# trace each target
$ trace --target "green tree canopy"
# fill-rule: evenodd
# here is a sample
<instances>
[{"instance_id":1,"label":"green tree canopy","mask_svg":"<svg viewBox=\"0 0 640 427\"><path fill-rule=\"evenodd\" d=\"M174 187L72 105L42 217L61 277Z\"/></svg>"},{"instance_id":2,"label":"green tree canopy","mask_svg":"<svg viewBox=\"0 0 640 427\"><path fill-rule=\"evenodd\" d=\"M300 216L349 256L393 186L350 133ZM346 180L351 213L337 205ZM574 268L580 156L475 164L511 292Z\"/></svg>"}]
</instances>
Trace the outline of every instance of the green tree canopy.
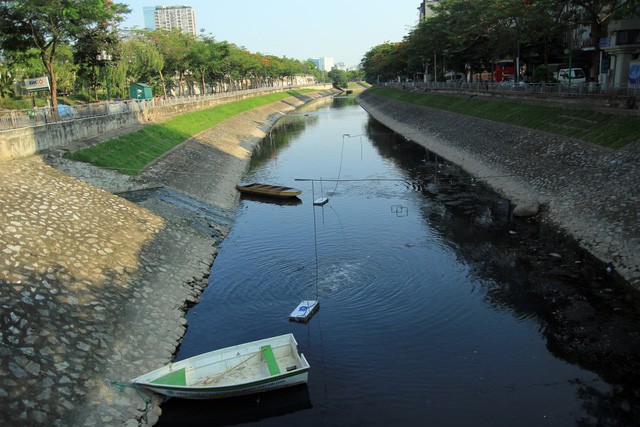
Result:
<instances>
[{"instance_id":1,"label":"green tree canopy","mask_svg":"<svg viewBox=\"0 0 640 427\"><path fill-rule=\"evenodd\" d=\"M491 70L494 62L499 59L536 58L534 65L542 63L547 64L551 54L557 59L571 43L565 40L566 35L581 26L589 31L592 48L592 76L598 73L599 38L605 35L606 24L612 20L637 15L639 0L442 0L432 7L435 15L418 24L403 40L402 46L395 50L390 44L376 46L364 55L362 65L369 81L388 79L401 76L405 73L409 75L422 73L434 56L443 59L438 64L446 63L453 69L478 71Z\"/></svg>"},{"instance_id":2,"label":"green tree canopy","mask_svg":"<svg viewBox=\"0 0 640 427\"><path fill-rule=\"evenodd\" d=\"M85 28L110 25L121 20L123 15L131 11L122 3L114 3L110 0L84 0L80 2L73 0L0 0L0 44L4 50L13 51L23 51L29 48L36 48L43 64L51 80L51 93L53 106L57 108L57 81L55 60L60 44L69 43Z\"/></svg>"}]
</instances>

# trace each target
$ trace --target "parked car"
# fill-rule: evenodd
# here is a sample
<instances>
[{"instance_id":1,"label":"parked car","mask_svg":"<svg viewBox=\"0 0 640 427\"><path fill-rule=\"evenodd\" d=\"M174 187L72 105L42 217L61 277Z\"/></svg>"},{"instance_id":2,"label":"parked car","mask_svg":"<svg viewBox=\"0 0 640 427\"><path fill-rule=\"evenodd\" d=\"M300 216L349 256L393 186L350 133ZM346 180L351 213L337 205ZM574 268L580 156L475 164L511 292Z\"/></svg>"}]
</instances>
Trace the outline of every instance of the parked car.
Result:
<instances>
[{"instance_id":1,"label":"parked car","mask_svg":"<svg viewBox=\"0 0 640 427\"><path fill-rule=\"evenodd\" d=\"M525 86L525 82L521 79L516 83L515 78L514 76L507 76L501 83L500 81L500 86L515 87L517 87L515 86L521 87Z\"/></svg>"},{"instance_id":2,"label":"parked car","mask_svg":"<svg viewBox=\"0 0 640 427\"><path fill-rule=\"evenodd\" d=\"M557 71L556 78L559 83L563 84L568 85L568 84L575 85L581 84L586 82L586 76L584 72L581 68L564 68Z\"/></svg>"}]
</instances>

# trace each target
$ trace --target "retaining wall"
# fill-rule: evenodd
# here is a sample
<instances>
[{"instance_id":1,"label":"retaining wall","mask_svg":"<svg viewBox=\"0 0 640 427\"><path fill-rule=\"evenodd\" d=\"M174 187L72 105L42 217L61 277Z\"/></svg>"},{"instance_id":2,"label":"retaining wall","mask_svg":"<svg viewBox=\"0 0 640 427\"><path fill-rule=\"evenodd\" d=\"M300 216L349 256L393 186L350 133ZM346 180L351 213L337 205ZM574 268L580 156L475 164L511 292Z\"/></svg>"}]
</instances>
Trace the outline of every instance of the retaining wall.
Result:
<instances>
[{"instance_id":1,"label":"retaining wall","mask_svg":"<svg viewBox=\"0 0 640 427\"><path fill-rule=\"evenodd\" d=\"M217 105L276 92L286 91L304 88L299 86L294 88L286 87L265 88L261 90L244 92L229 96L225 95L218 97L192 100L188 99L183 103L135 111L122 112L115 114L77 119L44 124L28 128L14 129L0 132L0 162L29 156L46 150L64 147L72 143L97 137L106 133L117 131L137 124L160 121L173 116L204 108L212 107ZM320 90L331 86L312 86L312 88Z\"/></svg>"}]
</instances>

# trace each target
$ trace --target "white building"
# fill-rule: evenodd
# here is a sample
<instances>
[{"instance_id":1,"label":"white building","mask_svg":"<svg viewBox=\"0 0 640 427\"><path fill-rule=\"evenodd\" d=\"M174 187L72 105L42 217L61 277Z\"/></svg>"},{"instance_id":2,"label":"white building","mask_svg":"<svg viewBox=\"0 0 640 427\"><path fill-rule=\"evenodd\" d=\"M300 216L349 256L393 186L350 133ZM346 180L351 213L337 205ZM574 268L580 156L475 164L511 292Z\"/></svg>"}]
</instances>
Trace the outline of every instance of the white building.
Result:
<instances>
[{"instance_id":1,"label":"white building","mask_svg":"<svg viewBox=\"0 0 640 427\"><path fill-rule=\"evenodd\" d=\"M419 21L421 22L430 17L434 16L435 14L431 9L429 6L433 5L437 5L439 2L439 0L423 0L418 8L419 14Z\"/></svg>"},{"instance_id":2,"label":"white building","mask_svg":"<svg viewBox=\"0 0 640 427\"><path fill-rule=\"evenodd\" d=\"M331 71L334 66L334 61L333 57L321 57L319 58L318 59L318 66L319 70L326 71Z\"/></svg>"},{"instance_id":3,"label":"white building","mask_svg":"<svg viewBox=\"0 0 640 427\"><path fill-rule=\"evenodd\" d=\"M156 6L154 10L154 20L155 28L160 29L165 29L170 30L177 29L186 34L191 34L195 37L197 34L195 13L192 7L180 5L174 6ZM145 26L148 25L145 19Z\"/></svg>"},{"instance_id":4,"label":"white building","mask_svg":"<svg viewBox=\"0 0 640 427\"><path fill-rule=\"evenodd\" d=\"M624 86L640 84L640 17L630 19L611 22L608 26L609 37L600 40L602 50L610 57L610 66L607 73L600 77L600 83L605 83Z\"/></svg>"}]
</instances>

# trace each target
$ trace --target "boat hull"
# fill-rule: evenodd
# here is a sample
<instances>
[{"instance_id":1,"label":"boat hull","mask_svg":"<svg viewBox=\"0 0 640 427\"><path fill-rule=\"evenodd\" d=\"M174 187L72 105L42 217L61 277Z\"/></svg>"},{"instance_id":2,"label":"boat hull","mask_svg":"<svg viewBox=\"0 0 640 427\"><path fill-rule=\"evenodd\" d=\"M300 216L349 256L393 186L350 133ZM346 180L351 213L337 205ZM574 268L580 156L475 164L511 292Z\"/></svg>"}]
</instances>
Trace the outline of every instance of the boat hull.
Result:
<instances>
[{"instance_id":1,"label":"boat hull","mask_svg":"<svg viewBox=\"0 0 640 427\"><path fill-rule=\"evenodd\" d=\"M180 387L152 386L145 386L154 392L171 397L202 400L235 397L274 390L297 385L307 383L308 379L308 372L302 372L291 376L279 378L273 378L267 381L261 382L260 381L250 384L246 384L236 387L211 387L193 388L186 390Z\"/></svg>"},{"instance_id":2,"label":"boat hull","mask_svg":"<svg viewBox=\"0 0 640 427\"><path fill-rule=\"evenodd\" d=\"M288 187L257 183L252 183L250 184L238 184L236 187L241 193L246 194L261 196L280 198L291 198L296 197L303 192L299 189Z\"/></svg>"},{"instance_id":3,"label":"boat hull","mask_svg":"<svg viewBox=\"0 0 640 427\"><path fill-rule=\"evenodd\" d=\"M188 399L212 399L239 396L283 388L306 383L308 379L309 364L303 354L298 353L296 340L292 334L286 334L221 349L199 355L170 364L133 379L133 383L163 395Z\"/></svg>"}]
</instances>

